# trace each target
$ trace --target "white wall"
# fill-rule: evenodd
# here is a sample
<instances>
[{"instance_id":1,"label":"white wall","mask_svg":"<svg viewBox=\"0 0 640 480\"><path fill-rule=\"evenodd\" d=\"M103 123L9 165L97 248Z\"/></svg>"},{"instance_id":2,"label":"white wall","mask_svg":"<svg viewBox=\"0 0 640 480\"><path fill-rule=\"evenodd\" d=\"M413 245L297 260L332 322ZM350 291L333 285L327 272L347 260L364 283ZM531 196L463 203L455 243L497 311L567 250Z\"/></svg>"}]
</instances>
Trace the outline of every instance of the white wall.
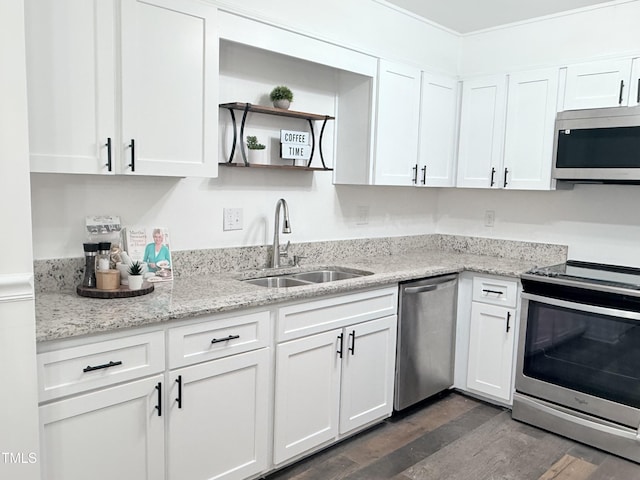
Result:
<instances>
[{"instance_id":1,"label":"white wall","mask_svg":"<svg viewBox=\"0 0 640 480\"><path fill-rule=\"evenodd\" d=\"M33 480L39 479L37 387L35 357L35 329L31 243L28 159L26 84L23 5L23 0L4 0L0 5L0 112L0 221L0 248L2 260L0 264L0 382L2 393L0 397L0 479Z\"/></svg>"}]
</instances>

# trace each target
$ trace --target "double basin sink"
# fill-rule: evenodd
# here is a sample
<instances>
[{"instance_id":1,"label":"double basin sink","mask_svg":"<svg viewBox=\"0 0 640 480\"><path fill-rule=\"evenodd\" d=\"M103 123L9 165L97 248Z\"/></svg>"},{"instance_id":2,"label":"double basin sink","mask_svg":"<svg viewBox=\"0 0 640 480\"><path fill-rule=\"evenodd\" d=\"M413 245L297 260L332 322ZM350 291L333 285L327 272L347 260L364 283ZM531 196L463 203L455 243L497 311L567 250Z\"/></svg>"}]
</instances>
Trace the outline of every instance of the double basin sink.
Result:
<instances>
[{"instance_id":1,"label":"double basin sink","mask_svg":"<svg viewBox=\"0 0 640 480\"><path fill-rule=\"evenodd\" d=\"M331 267L305 272L293 273L242 280L246 283L266 287L276 288L291 287L322 283L355 278L373 274L372 272L336 267Z\"/></svg>"}]
</instances>

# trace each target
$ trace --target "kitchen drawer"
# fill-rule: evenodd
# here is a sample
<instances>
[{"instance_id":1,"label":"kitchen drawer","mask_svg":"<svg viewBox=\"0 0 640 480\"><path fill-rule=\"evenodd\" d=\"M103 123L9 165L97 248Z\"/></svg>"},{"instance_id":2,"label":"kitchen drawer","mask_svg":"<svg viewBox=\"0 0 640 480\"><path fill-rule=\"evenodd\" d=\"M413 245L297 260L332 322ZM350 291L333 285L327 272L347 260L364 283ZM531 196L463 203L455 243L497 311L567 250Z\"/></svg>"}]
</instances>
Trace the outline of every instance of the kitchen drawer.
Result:
<instances>
[{"instance_id":1,"label":"kitchen drawer","mask_svg":"<svg viewBox=\"0 0 640 480\"><path fill-rule=\"evenodd\" d=\"M473 279L473 301L515 308L517 301L517 281L513 280L475 276Z\"/></svg>"},{"instance_id":2,"label":"kitchen drawer","mask_svg":"<svg viewBox=\"0 0 640 480\"><path fill-rule=\"evenodd\" d=\"M212 317L206 322L172 328L169 331L169 368L176 368L261 348L269 345L270 331L270 311L262 311L255 313L224 318L218 318Z\"/></svg>"},{"instance_id":3,"label":"kitchen drawer","mask_svg":"<svg viewBox=\"0 0 640 480\"><path fill-rule=\"evenodd\" d=\"M398 290L395 285L394 287L350 294L286 306L279 309L277 327L277 341L281 342L354 324L369 320L397 314Z\"/></svg>"},{"instance_id":4,"label":"kitchen drawer","mask_svg":"<svg viewBox=\"0 0 640 480\"><path fill-rule=\"evenodd\" d=\"M164 332L160 331L151 333L98 342L37 354L39 397L41 402L142 377L163 371L165 367L164 356Z\"/></svg>"}]
</instances>

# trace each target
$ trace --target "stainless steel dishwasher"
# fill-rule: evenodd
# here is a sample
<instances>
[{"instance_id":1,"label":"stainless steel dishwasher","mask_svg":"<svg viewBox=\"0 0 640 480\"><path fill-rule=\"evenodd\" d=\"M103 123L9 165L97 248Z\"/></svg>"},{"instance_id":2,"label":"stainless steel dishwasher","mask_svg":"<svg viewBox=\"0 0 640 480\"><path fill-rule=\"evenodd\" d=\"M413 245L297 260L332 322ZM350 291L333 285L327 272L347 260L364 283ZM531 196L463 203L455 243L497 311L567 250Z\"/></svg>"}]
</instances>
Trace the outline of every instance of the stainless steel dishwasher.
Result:
<instances>
[{"instance_id":1,"label":"stainless steel dishwasher","mask_svg":"<svg viewBox=\"0 0 640 480\"><path fill-rule=\"evenodd\" d=\"M453 385L453 378L457 292L457 275L445 275L400 284L398 333L394 406L395 410L401 410L442 391L447 389Z\"/></svg>"}]
</instances>

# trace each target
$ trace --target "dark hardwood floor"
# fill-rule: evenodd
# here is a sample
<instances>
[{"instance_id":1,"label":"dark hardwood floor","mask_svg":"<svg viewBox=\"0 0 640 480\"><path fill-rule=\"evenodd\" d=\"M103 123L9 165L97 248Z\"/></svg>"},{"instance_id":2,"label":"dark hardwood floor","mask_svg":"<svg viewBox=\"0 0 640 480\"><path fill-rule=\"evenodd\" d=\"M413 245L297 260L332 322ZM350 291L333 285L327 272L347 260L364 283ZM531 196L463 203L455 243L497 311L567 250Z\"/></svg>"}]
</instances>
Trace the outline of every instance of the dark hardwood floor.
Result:
<instances>
[{"instance_id":1,"label":"dark hardwood floor","mask_svg":"<svg viewBox=\"0 0 640 480\"><path fill-rule=\"evenodd\" d=\"M384 479L405 480L640 480L640 465L513 420L510 411L452 392L436 400L393 417L373 428L267 477L268 480L380 480Z\"/></svg>"}]
</instances>

